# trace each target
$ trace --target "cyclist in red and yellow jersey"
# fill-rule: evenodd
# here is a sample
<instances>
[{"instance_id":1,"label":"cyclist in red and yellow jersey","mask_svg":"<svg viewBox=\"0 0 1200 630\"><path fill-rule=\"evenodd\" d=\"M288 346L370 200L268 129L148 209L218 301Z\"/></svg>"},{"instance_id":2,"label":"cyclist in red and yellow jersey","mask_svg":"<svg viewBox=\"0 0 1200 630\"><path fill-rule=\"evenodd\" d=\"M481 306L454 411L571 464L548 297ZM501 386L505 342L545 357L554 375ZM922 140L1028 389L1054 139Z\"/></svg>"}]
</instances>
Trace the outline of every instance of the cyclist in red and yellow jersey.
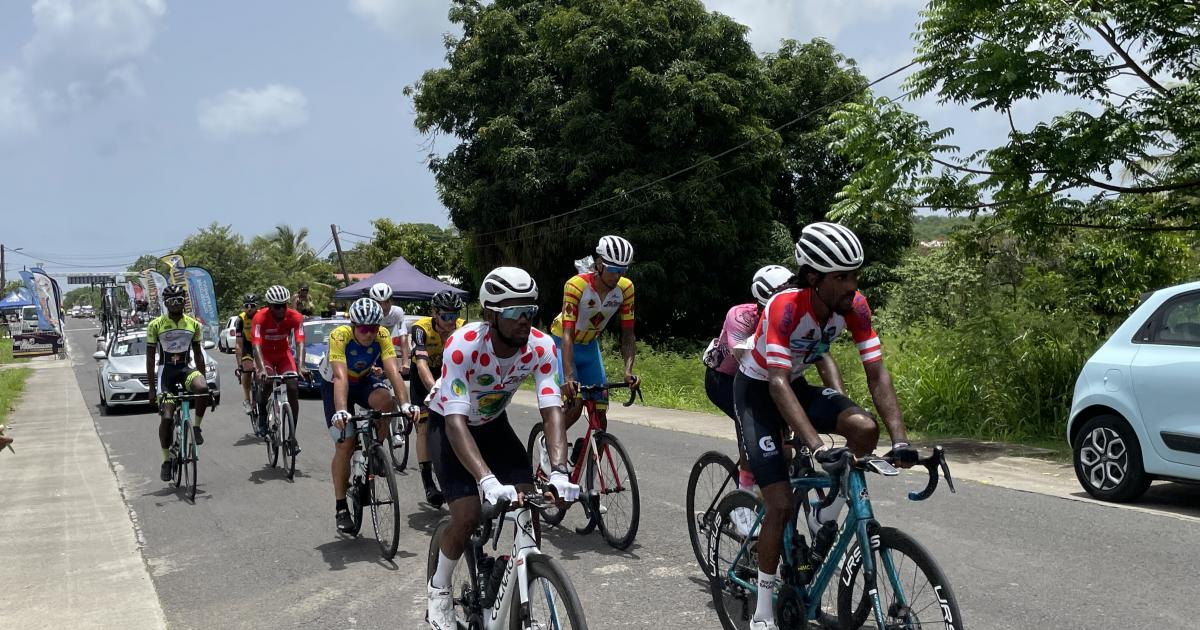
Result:
<instances>
[{"instance_id":1,"label":"cyclist in red and yellow jersey","mask_svg":"<svg viewBox=\"0 0 1200 630\"><path fill-rule=\"evenodd\" d=\"M567 426L571 427L579 418L584 404L578 395L580 385L600 385L606 381L598 340L599 335L613 316L619 311L621 326L621 350L624 361L624 379L633 388L638 387L638 378L632 374L636 351L634 328L634 284L624 275L633 259L633 246L623 237L609 235L601 238L593 258L592 271L574 276L564 285L563 310L552 324L551 333L558 351L563 394L574 401L567 411ZM607 408L607 391L596 396L600 408Z\"/></svg>"}]
</instances>

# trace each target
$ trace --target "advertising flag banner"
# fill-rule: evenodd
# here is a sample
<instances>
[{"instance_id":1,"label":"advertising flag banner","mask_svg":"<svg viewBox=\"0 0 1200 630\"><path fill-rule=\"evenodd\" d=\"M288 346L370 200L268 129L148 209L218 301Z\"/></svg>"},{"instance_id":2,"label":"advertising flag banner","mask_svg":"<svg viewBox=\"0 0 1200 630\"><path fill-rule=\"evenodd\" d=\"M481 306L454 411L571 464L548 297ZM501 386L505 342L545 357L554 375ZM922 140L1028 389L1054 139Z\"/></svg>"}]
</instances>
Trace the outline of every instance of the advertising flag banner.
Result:
<instances>
[{"instance_id":1,"label":"advertising flag banner","mask_svg":"<svg viewBox=\"0 0 1200 630\"><path fill-rule=\"evenodd\" d=\"M211 275L206 269L199 267L186 267L185 271L187 280L189 294L191 298L195 316L204 326L204 339L216 342L218 337L221 326L218 315L218 308L213 281Z\"/></svg>"},{"instance_id":2,"label":"advertising flag banner","mask_svg":"<svg viewBox=\"0 0 1200 630\"><path fill-rule=\"evenodd\" d=\"M154 295L154 302L157 306L159 315L166 312L162 296L163 292L168 285L167 279L159 272L152 270L148 270L150 279L155 288Z\"/></svg>"},{"instance_id":3,"label":"advertising flag banner","mask_svg":"<svg viewBox=\"0 0 1200 630\"><path fill-rule=\"evenodd\" d=\"M184 287L185 291L185 312L190 314L195 317L196 313L187 281L184 259L178 254L170 254L160 258L160 261L167 265L171 284Z\"/></svg>"},{"instance_id":4,"label":"advertising flag banner","mask_svg":"<svg viewBox=\"0 0 1200 630\"><path fill-rule=\"evenodd\" d=\"M58 299L53 280L40 269L36 268L29 271L23 270L19 272L31 294L37 311L39 323L39 329L48 332L61 332L58 310Z\"/></svg>"}]
</instances>

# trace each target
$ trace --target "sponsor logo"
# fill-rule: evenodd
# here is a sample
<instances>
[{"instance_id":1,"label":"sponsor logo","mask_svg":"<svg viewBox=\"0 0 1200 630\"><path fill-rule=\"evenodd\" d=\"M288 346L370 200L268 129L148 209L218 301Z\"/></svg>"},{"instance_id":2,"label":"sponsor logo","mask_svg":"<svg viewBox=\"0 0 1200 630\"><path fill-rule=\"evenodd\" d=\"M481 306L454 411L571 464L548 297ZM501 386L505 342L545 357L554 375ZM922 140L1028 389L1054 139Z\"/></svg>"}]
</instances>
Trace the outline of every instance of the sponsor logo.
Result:
<instances>
[{"instance_id":1,"label":"sponsor logo","mask_svg":"<svg viewBox=\"0 0 1200 630\"><path fill-rule=\"evenodd\" d=\"M822 395L828 398L832 398L840 394L837 389L830 388L826 388L822 391Z\"/></svg>"},{"instance_id":2,"label":"sponsor logo","mask_svg":"<svg viewBox=\"0 0 1200 630\"><path fill-rule=\"evenodd\" d=\"M495 378L489 374L482 374L478 379L478 383L483 386L490 386L495 382Z\"/></svg>"},{"instance_id":3,"label":"sponsor logo","mask_svg":"<svg viewBox=\"0 0 1200 630\"><path fill-rule=\"evenodd\" d=\"M451 389L453 393L457 396L462 396L466 394L467 388L466 384L460 379L455 379L451 384Z\"/></svg>"},{"instance_id":4,"label":"sponsor logo","mask_svg":"<svg viewBox=\"0 0 1200 630\"><path fill-rule=\"evenodd\" d=\"M772 436L765 436L759 440L758 444L761 450L768 453L776 451L776 446Z\"/></svg>"}]
</instances>

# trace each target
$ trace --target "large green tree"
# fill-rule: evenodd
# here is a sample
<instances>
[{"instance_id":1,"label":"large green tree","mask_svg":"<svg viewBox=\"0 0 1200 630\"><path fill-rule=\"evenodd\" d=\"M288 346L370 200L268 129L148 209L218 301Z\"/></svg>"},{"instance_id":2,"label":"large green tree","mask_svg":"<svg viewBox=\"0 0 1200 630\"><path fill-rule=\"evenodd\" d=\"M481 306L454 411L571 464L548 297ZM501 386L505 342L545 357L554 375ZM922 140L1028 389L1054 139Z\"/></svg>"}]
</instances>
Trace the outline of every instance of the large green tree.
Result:
<instances>
[{"instance_id":1,"label":"large green tree","mask_svg":"<svg viewBox=\"0 0 1200 630\"><path fill-rule=\"evenodd\" d=\"M219 307L222 313L234 312L240 308L243 293L251 291L261 293L264 287L260 286L265 280L259 255L247 245L241 235L234 232L231 226L214 223L186 237L176 252L183 257L186 264L203 267L209 271L212 277Z\"/></svg>"},{"instance_id":2,"label":"large green tree","mask_svg":"<svg viewBox=\"0 0 1200 630\"><path fill-rule=\"evenodd\" d=\"M398 257L403 257L417 269L428 276L449 275L461 277L464 272L462 261L462 251L463 241L454 230L446 230L431 224L397 223L387 218L378 218L371 221L375 231L371 241L360 243L347 253L347 265L363 271L376 271L390 264Z\"/></svg>"},{"instance_id":3,"label":"large green tree","mask_svg":"<svg viewBox=\"0 0 1200 630\"><path fill-rule=\"evenodd\" d=\"M537 2L455 0L450 16L463 28L463 37L447 41L449 67L428 71L410 91L415 100L419 130L452 134L462 142L447 154L431 158L439 193L456 226L469 238L468 261L476 274L502 262L525 266L541 283L547 312L557 311L561 283L575 271L571 261L591 252L599 235L616 232L630 239L638 250L632 276L638 283L642 329L662 333L707 331L732 295L742 295L750 267L770 239L770 193L780 166L779 139L760 112L767 82L760 62L744 38L745 28L724 16L707 12L698 0ZM719 157L720 153L743 141L744 149Z\"/></svg>"}]
</instances>

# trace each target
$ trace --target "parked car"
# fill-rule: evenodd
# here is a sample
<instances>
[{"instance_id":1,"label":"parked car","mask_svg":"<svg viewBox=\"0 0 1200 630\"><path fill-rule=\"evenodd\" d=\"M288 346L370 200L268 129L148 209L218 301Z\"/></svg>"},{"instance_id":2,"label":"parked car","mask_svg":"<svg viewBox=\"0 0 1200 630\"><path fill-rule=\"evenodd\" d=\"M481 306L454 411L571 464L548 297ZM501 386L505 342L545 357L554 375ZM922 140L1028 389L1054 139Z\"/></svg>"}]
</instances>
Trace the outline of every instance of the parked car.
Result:
<instances>
[{"instance_id":1,"label":"parked car","mask_svg":"<svg viewBox=\"0 0 1200 630\"><path fill-rule=\"evenodd\" d=\"M1142 495L1154 479L1200 482L1200 281L1153 291L1084 365L1075 386L1067 433L1079 482L1092 497L1108 501L1132 501Z\"/></svg>"},{"instance_id":2,"label":"parked car","mask_svg":"<svg viewBox=\"0 0 1200 630\"><path fill-rule=\"evenodd\" d=\"M308 379L301 379L298 384L300 391L307 393L319 393L324 381L319 372L319 365L328 352L328 336L332 330L338 326L351 323L345 318L309 318L304 321L305 349L305 368L309 371L310 375Z\"/></svg>"},{"instance_id":3,"label":"parked car","mask_svg":"<svg viewBox=\"0 0 1200 630\"><path fill-rule=\"evenodd\" d=\"M149 403L148 394L149 381L145 371L146 333L142 330L111 337L105 350L98 351L92 356L100 362L98 373L98 387L102 413L107 413L115 406L144 405ZM206 350L215 347L211 341L204 342L205 377L216 401L220 401L220 376L217 363ZM194 361L188 364L194 368Z\"/></svg>"},{"instance_id":4,"label":"parked car","mask_svg":"<svg viewBox=\"0 0 1200 630\"><path fill-rule=\"evenodd\" d=\"M236 332L241 323L241 319L238 315L234 315L227 320L226 324L220 332L217 344L218 350L223 353L234 353L237 347L236 342Z\"/></svg>"}]
</instances>

